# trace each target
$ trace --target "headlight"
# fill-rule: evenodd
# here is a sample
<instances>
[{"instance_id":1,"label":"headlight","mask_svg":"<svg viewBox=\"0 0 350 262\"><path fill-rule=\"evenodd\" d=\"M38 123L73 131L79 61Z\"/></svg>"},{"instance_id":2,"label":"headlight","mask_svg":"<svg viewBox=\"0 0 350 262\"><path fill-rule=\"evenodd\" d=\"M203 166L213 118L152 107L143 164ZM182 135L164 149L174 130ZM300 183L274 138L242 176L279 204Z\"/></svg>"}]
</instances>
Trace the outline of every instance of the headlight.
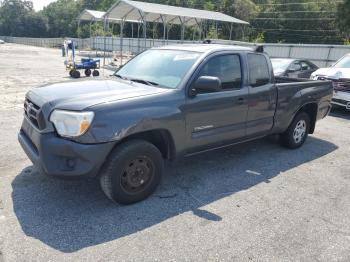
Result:
<instances>
[{"instance_id":1,"label":"headlight","mask_svg":"<svg viewBox=\"0 0 350 262\"><path fill-rule=\"evenodd\" d=\"M54 110L50 116L50 120L54 125L58 134L64 137L76 137L84 134L88 129L94 117L94 112L79 112L60 110Z\"/></svg>"}]
</instances>

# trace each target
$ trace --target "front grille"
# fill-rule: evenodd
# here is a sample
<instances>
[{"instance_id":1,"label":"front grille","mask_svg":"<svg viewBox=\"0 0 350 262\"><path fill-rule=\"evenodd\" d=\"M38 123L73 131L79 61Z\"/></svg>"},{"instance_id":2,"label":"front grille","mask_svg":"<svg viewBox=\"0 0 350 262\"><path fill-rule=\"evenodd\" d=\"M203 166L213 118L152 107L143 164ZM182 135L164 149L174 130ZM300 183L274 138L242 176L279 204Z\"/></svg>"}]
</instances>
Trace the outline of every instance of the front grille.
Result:
<instances>
[{"instance_id":1,"label":"front grille","mask_svg":"<svg viewBox=\"0 0 350 262\"><path fill-rule=\"evenodd\" d=\"M333 81L333 86L334 90L339 91L350 92L350 81Z\"/></svg>"},{"instance_id":2,"label":"front grille","mask_svg":"<svg viewBox=\"0 0 350 262\"><path fill-rule=\"evenodd\" d=\"M33 125L40 130L42 130L46 128L45 120L42 112L40 107L28 99L26 99L24 103L24 110L25 114Z\"/></svg>"},{"instance_id":3,"label":"front grille","mask_svg":"<svg viewBox=\"0 0 350 262\"><path fill-rule=\"evenodd\" d=\"M347 105L348 102L344 100L340 99L337 99L333 98L332 100L333 102L345 105Z\"/></svg>"}]
</instances>

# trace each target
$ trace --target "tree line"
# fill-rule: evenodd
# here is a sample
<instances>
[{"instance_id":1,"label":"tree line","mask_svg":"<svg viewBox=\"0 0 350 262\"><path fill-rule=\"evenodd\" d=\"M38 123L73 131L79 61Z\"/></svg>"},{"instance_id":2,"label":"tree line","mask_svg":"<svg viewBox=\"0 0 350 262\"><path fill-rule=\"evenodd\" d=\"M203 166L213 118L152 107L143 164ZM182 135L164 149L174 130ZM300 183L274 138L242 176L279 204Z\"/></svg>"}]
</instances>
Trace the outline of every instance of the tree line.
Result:
<instances>
[{"instance_id":1,"label":"tree line","mask_svg":"<svg viewBox=\"0 0 350 262\"><path fill-rule=\"evenodd\" d=\"M342 44L350 42L350 0L326 0L318 1L292 0L172 0L147 0L150 2L222 12L240 19L250 22L250 26L234 26L233 39L238 40L261 42ZM90 33L90 25L83 22L79 28L76 18L85 9L107 11L117 0L58 0L50 4L40 11L36 12L33 8L33 3L29 0L2 0L0 4L0 35L9 36L36 37L88 37ZM207 23L206 28L207 37L228 39L230 28L226 23L219 23L217 32L215 23ZM95 23L92 28L92 33L96 35L104 34L102 23ZM169 38L179 38L180 28L175 25L170 32ZM107 34L112 35L118 35L118 25L109 28ZM193 35L193 28L187 28L185 37L190 39ZM162 37L162 29L158 26L155 31L155 37ZM131 24L125 28L125 34L131 37ZM150 24L148 30L153 32Z\"/></svg>"}]
</instances>

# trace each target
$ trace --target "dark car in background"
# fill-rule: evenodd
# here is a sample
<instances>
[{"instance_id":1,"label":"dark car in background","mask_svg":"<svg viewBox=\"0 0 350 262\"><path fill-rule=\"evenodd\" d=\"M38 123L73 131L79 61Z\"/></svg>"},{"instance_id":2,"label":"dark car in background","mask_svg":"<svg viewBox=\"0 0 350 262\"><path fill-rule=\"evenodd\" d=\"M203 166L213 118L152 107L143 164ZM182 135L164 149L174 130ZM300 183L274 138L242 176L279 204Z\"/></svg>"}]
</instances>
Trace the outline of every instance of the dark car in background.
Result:
<instances>
[{"instance_id":1,"label":"dark car in background","mask_svg":"<svg viewBox=\"0 0 350 262\"><path fill-rule=\"evenodd\" d=\"M293 78L305 78L309 79L312 73L318 70L318 66L307 60L298 59L282 58L273 58L271 60L275 76Z\"/></svg>"}]
</instances>

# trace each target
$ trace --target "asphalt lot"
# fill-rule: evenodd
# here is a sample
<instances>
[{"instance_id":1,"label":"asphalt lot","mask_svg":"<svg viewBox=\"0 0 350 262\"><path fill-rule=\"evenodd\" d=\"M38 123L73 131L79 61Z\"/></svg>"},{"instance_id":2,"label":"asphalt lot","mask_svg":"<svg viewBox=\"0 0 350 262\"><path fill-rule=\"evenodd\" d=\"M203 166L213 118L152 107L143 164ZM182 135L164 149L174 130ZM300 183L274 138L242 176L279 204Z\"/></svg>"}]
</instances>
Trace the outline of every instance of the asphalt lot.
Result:
<instances>
[{"instance_id":1,"label":"asphalt lot","mask_svg":"<svg viewBox=\"0 0 350 262\"><path fill-rule=\"evenodd\" d=\"M22 121L22 105L25 92L32 88L52 82L69 80L63 66L60 50L5 44L0 47L0 261L211 261L350 261L350 112L335 109L328 118L319 122L315 134L310 137L303 148L293 151L280 147L276 138L268 138L192 157L168 166L162 183L158 191L146 201L130 206L118 206L107 200L100 190L97 181L64 181L47 177L38 173L22 151L16 137Z\"/></svg>"}]
</instances>

